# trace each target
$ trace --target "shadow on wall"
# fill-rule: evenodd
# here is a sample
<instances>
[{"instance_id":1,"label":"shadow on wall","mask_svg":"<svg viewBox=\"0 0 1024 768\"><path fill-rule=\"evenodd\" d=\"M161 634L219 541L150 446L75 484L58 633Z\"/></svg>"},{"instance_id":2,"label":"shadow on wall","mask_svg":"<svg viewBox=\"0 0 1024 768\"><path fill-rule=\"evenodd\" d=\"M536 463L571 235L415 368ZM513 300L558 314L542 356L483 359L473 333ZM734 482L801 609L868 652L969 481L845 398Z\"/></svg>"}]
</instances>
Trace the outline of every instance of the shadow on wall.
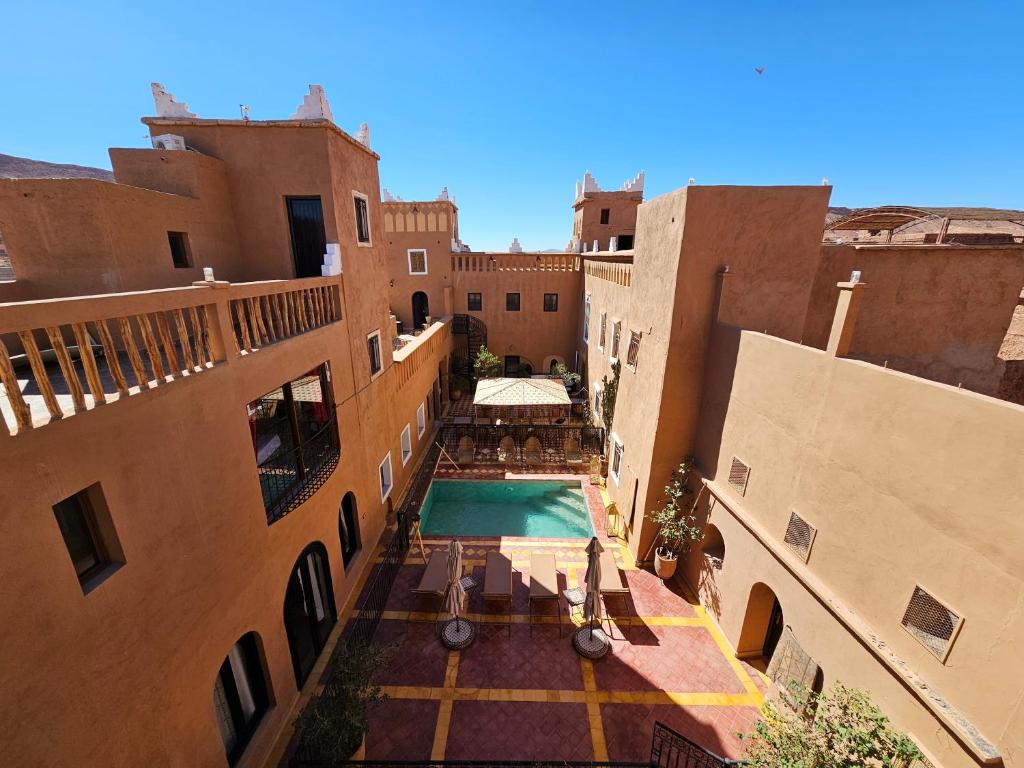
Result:
<instances>
[{"instance_id":1,"label":"shadow on wall","mask_svg":"<svg viewBox=\"0 0 1024 768\"><path fill-rule=\"evenodd\" d=\"M717 323L712 326L707 352L700 417L696 436L694 453L698 470L705 477L712 479L717 478L719 454L723 430L728 414L741 334L741 328Z\"/></svg>"}]
</instances>

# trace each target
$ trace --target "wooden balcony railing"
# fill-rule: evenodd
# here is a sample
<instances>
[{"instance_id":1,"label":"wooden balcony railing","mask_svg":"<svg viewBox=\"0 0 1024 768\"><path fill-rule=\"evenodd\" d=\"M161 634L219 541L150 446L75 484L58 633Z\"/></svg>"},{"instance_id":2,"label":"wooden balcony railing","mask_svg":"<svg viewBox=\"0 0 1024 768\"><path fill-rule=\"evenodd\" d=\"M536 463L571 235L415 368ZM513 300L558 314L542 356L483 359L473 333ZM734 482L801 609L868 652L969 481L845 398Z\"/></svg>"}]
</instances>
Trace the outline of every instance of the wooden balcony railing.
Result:
<instances>
[{"instance_id":1,"label":"wooden balcony railing","mask_svg":"<svg viewBox=\"0 0 1024 768\"><path fill-rule=\"evenodd\" d=\"M586 275L601 279L626 287L631 287L633 265L630 263L610 263L590 262L588 261L585 266L585 271Z\"/></svg>"},{"instance_id":2,"label":"wooden balcony railing","mask_svg":"<svg viewBox=\"0 0 1024 768\"><path fill-rule=\"evenodd\" d=\"M451 257L451 269L457 272L495 272L514 271L518 272L529 271L547 272L556 271L579 271L580 259L579 255L568 253L547 254L527 253L454 253Z\"/></svg>"},{"instance_id":3,"label":"wooden balcony railing","mask_svg":"<svg viewBox=\"0 0 1024 768\"><path fill-rule=\"evenodd\" d=\"M192 287L0 304L0 414L12 435L202 372L226 361L341 319L340 278L315 278L300 281L273 281L233 285L225 283L197 284Z\"/></svg>"},{"instance_id":4,"label":"wooden balcony railing","mask_svg":"<svg viewBox=\"0 0 1024 768\"><path fill-rule=\"evenodd\" d=\"M451 316L447 316L436 321L426 330L419 335L414 337L397 350L393 351L393 358L396 370L396 384L399 388L405 385L420 368L427 359L431 359L435 352L444 345L451 345Z\"/></svg>"}]
</instances>

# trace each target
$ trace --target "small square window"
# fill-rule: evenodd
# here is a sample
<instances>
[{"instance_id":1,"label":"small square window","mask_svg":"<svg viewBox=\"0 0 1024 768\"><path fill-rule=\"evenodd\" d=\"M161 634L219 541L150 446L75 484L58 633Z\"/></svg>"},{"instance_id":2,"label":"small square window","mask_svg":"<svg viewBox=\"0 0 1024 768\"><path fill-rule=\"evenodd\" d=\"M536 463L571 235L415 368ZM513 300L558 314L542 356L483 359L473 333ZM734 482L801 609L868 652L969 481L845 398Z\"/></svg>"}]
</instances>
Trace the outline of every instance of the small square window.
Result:
<instances>
[{"instance_id":1,"label":"small square window","mask_svg":"<svg viewBox=\"0 0 1024 768\"><path fill-rule=\"evenodd\" d=\"M630 334L630 341L627 353L627 365L635 370L637 365L639 349L642 336L639 332L631 331Z\"/></svg>"},{"instance_id":2,"label":"small square window","mask_svg":"<svg viewBox=\"0 0 1024 768\"><path fill-rule=\"evenodd\" d=\"M411 438L411 432L410 425L407 423L401 434L401 453L403 466L407 464L412 455Z\"/></svg>"},{"instance_id":3,"label":"small square window","mask_svg":"<svg viewBox=\"0 0 1024 768\"><path fill-rule=\"evenodd\" d=\"M428 274L427 263L427 254L426 250L418 249L410 249L408 252L409 274L414 275L424 275Z\"/></svg>"},{"instance_id":4,"label":"small square window","mask_svg":"<svg viewBox=\"0 0 1024 768\"><path fill-rule=\"evenodd\" d=\"M600 209L600 224L605 225L609 224L610 216L610 209L606 208Z\"/></svg>"},{"instance_id":5,"label":"small square window","mask_svg":"<svg viewBox=\"0 0 1024 768\"><path fill-rule=\"evenodd\" d=\"M631 234L618 235L617 242L617 250L630 250L634 248L634 236Z\"/></svg>"},{"instance_id":6,"label":"small square window","mask_svg":"<svg viewBox=\"0 0 1024 768\"><path fill-rule=\"evenodd\" d=\"M172 261L175 268L191 268L192 262L187 232L167 232Z\"/></svg>"},{"instance_id":7,"label":"small square window","mask_svg":"<svg viewBox=\"0 0 1024 768\"><path fill-rule=\"evenodd\" d=\"M558 312L558 293L544 293L544 312Z\"/></svg>"},{"instance_id":8,"label":"small square window","mask_svg":"<svg viewBox=\"0 0 1024 768\"><path fill-rule=\"evenodd\" d=\"M416 416L417 428L417 437L421 439L426 429L425 412L425 404L421 403L418 408Z\"/></svg>"},{"instance_id":9,"label":"small square window","mask_svg":"<svg viewBox=\"0 0 1024 768\"><path fill-rule=\"evenodd\" d=\"M516 292L517 293L506 293L506 311L515 312L520 311L520 293Z\"/></svg>"},{"instance_id":10,"label":"small square window","mask_svg":"<svg viewBox=\"0 0 1024 768\"><path fill-rule=\"evenodd\" d=\"M97 483L55 504L53 510L58 526L83 591L87 593L100 584L111 573L125 561L100 487Z\"/></svg>"},{"instance_id":11,"label":"small square window","mask_svg":"<svg viewBox=\"0 0 1024 768\"><path fill-rule=\"evenodd\" d=\"M612 343L610 356L612 360L617 360L619 356L620 343L621 337L621 322L615 322L613 326Z\"/></svg>"},{"instance_id":12,"label":"small square window","mask_svg":"<svg viewBox=\"0 0 1024 768\"><path fill-rule=\"evenodd\" d=\"M363 194L354 192L353 196L357 241L359 244L368 245L371 243L369 222L367 197Z\"/></svg>"},{"instance_id":13,"label":"small square window","mask_svg":"<svg viewBox=\"0 0 1024 768\"><path fill-rule=\"evenodd\" d=\"M609 473L613 478L616 484L619 484L621 472L623 455L623 446L618 437L613 435L613 445L612 460L609 469Z\"/></svg>"},{"instance_id":14,"label":"small square window","mask_svg":"<svg viewBox=\"0 0 1024 768\"><path fill-rule=\"evenodd\" d=\"M505 355L505 377L519 377L521 364L520 357L517 355Z\"/></svg>"},{"instance_id":15,"label":"small square window","mask_svg":"<svg viewBox=\"0 0 1024 768\"><path fill-rule=\"evenodd\" d=\"M381 502L383 503L389 495L393 485L392 470L391 453L389 452L379 466L379 477L381 496Z\"/></svg>"},{"instance_id":16,"label":"small square window","mask_svg":"<svg viewBox=\"0 0 1024 768\"><path fill-rule=\"evenodd\" d=\"M378 329L367 336L367 347L370 371L371 378L376 376L382 371L382 364L380 340L380 332Z\"/></svg>"},{"instance_id":17,"label":"small square window","mask_svg":"<svg viewBox=\"0 0 1024 768\"><path fill-rule=\"evenodd\" d=\"M468 311L482 311L482 294L478 292L471 292L467 294Z\"/></svg>"}]
</instances>

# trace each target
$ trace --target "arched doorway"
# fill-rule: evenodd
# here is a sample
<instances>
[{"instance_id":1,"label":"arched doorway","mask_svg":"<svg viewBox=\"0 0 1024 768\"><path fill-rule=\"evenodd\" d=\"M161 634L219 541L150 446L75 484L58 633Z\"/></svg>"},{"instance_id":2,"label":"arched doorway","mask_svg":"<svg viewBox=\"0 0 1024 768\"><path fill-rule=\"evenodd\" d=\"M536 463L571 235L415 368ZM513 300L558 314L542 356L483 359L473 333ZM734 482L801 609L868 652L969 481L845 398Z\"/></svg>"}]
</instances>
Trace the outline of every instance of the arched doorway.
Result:
<instances>
[{"instance_id":1,"label":"arched doorway","mask_svg":"<svg viewBox=\"0 0 1024 768\"><path fill-rule=\"evenodd\" d=\"M336 621L334 598L326 549L322 543L314 542L305 549L292 568L286 591L284 603L284 622L298 688L303 686L319 656Z\"/></svg>"},{"instance_id":2,"label":"arched doorway","mask_svg":"<svg viewBox=\"0 0 1024 768\"><path fill-rule=\"evenodd\" d=\"M744 658L764 657L769 660L774 652L784 627L784 617L781 605L772 589L759 581L751 588L737 649L737 656Z\"/></svg>"},{"instance_id":3,"label":"arched doorway","mask_svg":"<svg viewBox=\"0 0 1024 768\"><path fill-rule=\"evenodd\" d=\"M271 699L261 639L257 633L249 632L241 637L233 646L224 660L214 681L213 700L215 716L229 765L234 766L242 756L269 705Z\"/></svg>"},{"instance_id":4,"label":"arched doorway","mask_svg":"<svg viewBox=\"0 0 1024 768\"><path fill-rule=\"evenodd\" d=\"M429 301L426 293L422 291L418 291L412 294L412 307L413 325L414 329L421 329L430 313L429 308Z\"/></svg>"},{"instance_id":5,"label":"arched doorway","mask_svg":"<svg viewBox=\"0 0 1024 768\"><path fill-rule=\"evenodd\" d=\"M350 490L343 498L339 511L339 533L343 565L347 567L360 548L360 534L356 500L354 494Z\"/></svg>"}]
</instances>

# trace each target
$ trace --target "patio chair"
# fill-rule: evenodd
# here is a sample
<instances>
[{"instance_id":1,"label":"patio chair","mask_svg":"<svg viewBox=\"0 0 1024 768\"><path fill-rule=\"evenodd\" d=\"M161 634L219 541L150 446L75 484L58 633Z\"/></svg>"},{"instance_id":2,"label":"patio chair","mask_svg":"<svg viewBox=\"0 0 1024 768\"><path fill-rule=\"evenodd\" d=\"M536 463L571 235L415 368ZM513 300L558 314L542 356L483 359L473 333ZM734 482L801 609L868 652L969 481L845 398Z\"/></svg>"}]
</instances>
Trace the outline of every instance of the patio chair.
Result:
<instances>
[{"instance_id":1,"label":"patio chair","mask_svg":"<svg viewBox=\"0 0 1024 768\"><path fill-rule=\"evenodd\" d=\"M464 436L459 440L458 447L458 462L460 465L474 463L475 445L472 439L468 436Z\"/></svg>"},{"instance_id":2,"label":"patio chair","mask_svg":"<svg viewBox=\"0 0 1024 768\"><path fill-rule=\"evenodd\" d=\"M558 586L555 558L553 554L532 554L530 571L529 612L530 630L532 635L533 619L532 621L534 600L545 601L554 600L558 613L559 637L562 633L561 608Z\"/></svg>"},{"instance_id":3,"label":"patio chair","mask_svg":"<svg viewBox=\"0 0 1024 768\"><path fill-rule=\"evenodd\" d=\"M484 586L482 594L484 601L499 601L507 603L508 609L508 633L511 638L512 614L512 565L510 557L494 550L487 553L484 580Z\"/></svg>"},{"instance_id":4,"label":"patio chair","mask_svg":"<svg viewBox=\"0 0 1024 768\"><path fill-rule=\"evenodd\" d=\"M528 465L540 465L543 461L541 446L540 441L535 437L531 436L526 441L523 450L523 460Z\"/></svg>"},{"instance_id":5,"label":"patio chair","mask_svg":"<svg viewBox=\"0 0 1024 768\"><path fill-rule=\"evenodd\" d=\"M615 595L623 597L628 613L629 607L630 588L623 578L614 556L614 552L610 549L604 549L600 555L601 578L599 587L602 598L606 595ZM606 609L605 613L609 623L609 634L611 634L611 618Z\"/></svg>"},{"instance_id":6,"label":"patio chair","mask_svg":"<svg viewBox=\"0 0 1024 768\"><path fill-rule=\"evenodd\" d=\"M567 438L564 442L563 447L566 463L570 465L582 465L583 461L583 455L578 441L573 438Z\"/></svg>"}]
</instances>

